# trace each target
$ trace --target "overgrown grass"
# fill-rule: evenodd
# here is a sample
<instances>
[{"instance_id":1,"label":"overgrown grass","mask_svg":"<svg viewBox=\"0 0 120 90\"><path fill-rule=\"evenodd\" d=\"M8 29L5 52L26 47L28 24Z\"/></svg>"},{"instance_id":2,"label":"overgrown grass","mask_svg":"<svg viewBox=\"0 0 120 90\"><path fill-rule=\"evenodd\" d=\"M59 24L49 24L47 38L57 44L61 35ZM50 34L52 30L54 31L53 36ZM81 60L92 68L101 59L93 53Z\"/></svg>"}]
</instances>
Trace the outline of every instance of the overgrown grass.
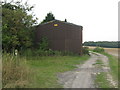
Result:
<instances>
[{"instance_id":1,"label":"overgrown grass","mask_svg":"<svg viewBox=\"0 0 120 90\"><path fill-rule=\"evenodd\" d=\"M57 76L59 73L67 71L72 70L77 67L74 65L79 64L81 64L82 63L90 57L88 56L81 56L83 57L77 56L51 56L53 57L49 56L44 56L40 57L36 57L28 58L28 59L27 63L29 67L33 70L34 73L31 75L32 81L30 85L27 87L38 88L58 88L63 87L58 84L58 80Z\"/></svg>"},{"instance_id":2,"label":"overgrown grass","mask_svg":"<svg viewBox=\"0 0 120 90\"><path fill-rule=\"evenodd\" d=\"M118 81L118 58L114 56L104 52L104 51L100 52L97 53L100 53L108 57L110 69L111 69L110 73L113 77L113 81L114 79L117 83ZM109 84L111 83L107 80L106 81L107 77L106 79L107 75L107 74L107 73L105 72L101 73L99 76L98 74L95 81L97 81L95 82L99 84L97 85L101 88L111 88L115 87ZM93 49L93 51L94 51L94 50ZM120 69L119 68L119 70L120 70Z\"/></svg>"},{"instance_id":3,"label":"overgrown grass","mask_svg":"<svg viewBox=\"0 0 120 90\"><path fill-rule=\"evenodd\" d=\"M30 49L26 49L28 50L21 51L21 55L24 56L28 57L39 56L69 56L67 55L72 56L79 55L77 54L72 52L66 51L57 51L56 49L56 51L49 49L49 50L35 49L36 50L32 49L34 50Z\"/></svg>"},{"instance_id":4,"label":"overgrown grass","mask_svg":"<svg viewBox=\"0 0 120 90\"><path fill-rule=\"evenodd\" d=\"M109 60L109 65L111 69L111 73L113 77L117 82L118 80L118 58L114 56L107 53L101 53L107 56Z\"/></svg>"},{"instance_id":5,"label":"overgrown grass","mask_svg":"<svg viewBox=\"0 0 120 90\"><path fill-rule=\"evenodd\" d=\"M107 79L107 73L106 72L102 72L98 74L97 73L94 83L95 81L95 86L98 88L110 88L111 86L108 80ZM95 64L93 64L97 67L101 68L102 70L102 67L104 63L103 64L102 60L97 60Z\"/></svg>"},{"instance_id":6,"label":"overgrown grass","mask_svg":"<svg viewBox=\"0 0 120 90\"><path fill-rule=\"evenodd\" d=\"M119 58L109 54L108 53L104 52L104 49L102 48L102 51L101 48L99 48L98 47L90 51L95 51L99 53L100 53L108 57L109 60L109 65L111 69L111 73L113 77L116 81L118 81L118 60ZM96 49L98 50L96 51ZM120 68L120 67L119 67ZM120 69L119 70L120 70Z\"/></svg>"},{"instance_id":7,"label":"overgrown grass","mask_svg":"<svg viewBox=\"0 0 120 90\"><path fill-rule=\"evenodd\" d=\"M27 85L29 82L29 77L28 77L30 72L29 69L25 64L26 59L25 58L21 58L16 56L14 56L10 54L6 54L8 53L4 54L3 53L2 60L2 87L5 88L19 88L27 86Z\"/></svg>"},{"instance_id":8,"label":"overgrown grass","mask_svg":"<svg viewBox=\"0 0 120 90\"><path fill-rule=\"evenodd\" d=\"M100 72L99 74L97 73L96 77L94 83L95 81L95 86L98 88L102 88L106 90L106 88L113 88L113 87L107 79L107 72ZM97 60L95 64L93 64L97 66L95 67L98 67L102 69L102 67L104 63L103 64L102 60Z\"/></svg>"},{"instance_id":9,"label":"overgrown grass","mask_svg":"<svg viewBox=\"0 0 120 90\"><path fill-rule=\"evenodd\" d=\"M59 88L63 86L59 85L57 75L62 72L68 71L73 69L77 67L74 65L82 63L90 57L88 55L84 56L76 56L78 55L72 56L40 56L22 57L24 56L18 57L20 56L14 56L10 54L3 54L3 60L2 64L3 68L2 71L3 77L2 75L3 88Z\"/></svg>"},{"instance_id":10,"label":"overgrown grass","mask_svg":"<svg viewBox=\"0 0 120 90\"><path fill-rule=\"evenodd\" d=\"M101 72L101 73L96 75L95 83L97 86L97 88L112 88L108 80L107 81L107 77L106 72Z\"/></svg>"}]
</instances>

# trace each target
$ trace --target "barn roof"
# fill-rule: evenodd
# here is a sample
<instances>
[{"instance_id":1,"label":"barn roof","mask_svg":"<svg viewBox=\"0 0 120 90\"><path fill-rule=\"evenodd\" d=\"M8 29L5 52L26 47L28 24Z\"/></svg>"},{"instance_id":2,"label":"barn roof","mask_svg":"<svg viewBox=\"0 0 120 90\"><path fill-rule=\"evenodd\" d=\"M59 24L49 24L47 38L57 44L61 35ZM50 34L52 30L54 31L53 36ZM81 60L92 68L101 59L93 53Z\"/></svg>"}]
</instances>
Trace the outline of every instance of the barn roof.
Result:
<instances>
[{"instance_id":1,"label":"barn roof","mask_svg":"<svg viewBox=\"0 0 120 90\"><path fill-rule=\"evenodd\" d=\"M68 22L57 20L56 19L42 24L39 25L43 25L54 22L56 21L61 22L65 24L76 26L82 27L80 26L82 25L78 25L71 23Z\"/></svg>"}]
</instances>

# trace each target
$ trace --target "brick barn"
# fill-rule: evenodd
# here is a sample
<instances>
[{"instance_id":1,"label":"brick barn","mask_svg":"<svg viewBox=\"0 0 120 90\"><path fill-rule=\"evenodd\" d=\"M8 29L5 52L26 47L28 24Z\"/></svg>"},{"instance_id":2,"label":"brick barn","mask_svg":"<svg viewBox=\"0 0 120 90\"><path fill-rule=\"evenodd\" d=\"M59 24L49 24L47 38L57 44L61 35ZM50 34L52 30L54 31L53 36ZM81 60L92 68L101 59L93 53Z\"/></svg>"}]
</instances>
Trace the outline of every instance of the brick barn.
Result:
<instances>
[{"instance_id":1,"label":"brick barn","mask_svg":"<svg viewBox=\"0 0 120 90\"><path fill-rule=\"evenodd\" d=\"M38 25L35 33L36 39L35 39L37 44L40 43L42 37L47 37L49 42L49 48L53 50L63 51L67 51L75 53L82 54L82 33L83 27L79 25L77 25L70 23L58 20L52 20L54 21L50 21L46 23Z\"/></svg>"}]
</instances>

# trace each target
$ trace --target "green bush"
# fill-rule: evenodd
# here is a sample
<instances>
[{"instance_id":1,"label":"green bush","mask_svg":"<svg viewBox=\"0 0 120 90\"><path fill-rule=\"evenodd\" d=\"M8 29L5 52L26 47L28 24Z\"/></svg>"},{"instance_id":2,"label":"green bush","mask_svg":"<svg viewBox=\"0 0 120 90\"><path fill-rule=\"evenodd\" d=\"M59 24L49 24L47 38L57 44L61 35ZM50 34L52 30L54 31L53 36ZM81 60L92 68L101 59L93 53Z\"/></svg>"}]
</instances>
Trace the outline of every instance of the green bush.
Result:
<instances>
[{"instance_id":1,"label":"green bush","mask_svg":"<svg viewBox=\"0 0 120 90\"><path fill-rule=\"evenodd\" d=\"M77 55L73 53L68 51L56 51L58 50L54 51L50 49L49 50L49 45L47 37L42 37L42 38L39 44L38 43L38 48L34 49L30 49L24 50L22 51L22 55L24 55L28 57L31 56L54 56L52 55L57 56L66 56Z\"/></svg>"},{"instance_id":2,"label":"green bush","mask_svg":"<svg viewBox=\"0 0 120 90\"><path fill-rule=\"evenodd\" d=\"M66 51L65 51L61 53L63 53L63 56L68 56L66 55L70 56L79 55L72 52Z\"/></svg>"},{"instance_id":3,"label":"green bush","mask_svg":"<svg viewBox=\"0 0 120 90\"><path fill-rule=\"evenodd\" d=\"M50 49L48 50L43 51L45 50L39 49L37 50L35 50L34 53L35 56L68 56L77 55L71 52L65 51L56 51L58 50L54 51Z\"/></svg>"},{"instance_id":4,"label":"green bush","mask_svg":"<svg viewBox=\"0 0 120 90\"><path fill-rule=\"evenodd\" d=\"M83 47L82 49L82 53L85 55L89 55L89 48L87 47Z\"/></svg>"},{"instance_id":5,"label":"green bush","mask_svg":"<svg viewBox=\"0 0 120 90\"><path fill-rule=\"evenodd\" d=\"M44 51L49 49L49 47L48 38L46 37L42 37L42 38L39 45L40 49L44 50Z\"/></svg>"},{"instance_id":6,"label":"green bush","mask_svg":"<svg viewBox=\"0 0 120 90\"><path fill-rule=\"evenodd\" d=\"M33 50L31 49L26 49L23 53L23 55L28 56L33 56Z\"/></svg>"},{"instance_id":7,"label":"green bush","mask_svg":"<svg viewBox=\"0 0 120 90\"><path fill-rule=\"evenodd\" d=\"M97 52L104 52L104 49L101 47L97 47L92 51Z\"/></svg>"},{"instance_id":8,"label":"green bush","mask_svg":"<svg viewBox=\"0 0 120 90\"><path fill-rule=\"evenodd\" d=\"M22 55L27 57L34 56L69 56L78 55L74 53L73 52L65 51L60 51L48 49L49 50L37 49L33 49L35 50L29 49L28 49L24 51L23 50Z\"/></svg>"},{"instance_id":9,"label":"green bush","mask_svg":"<svg viewBox=\"0 0 120 90\"><path fill-rule=\"evenodd\" d=\"M53 51L53 54L57 56L62 56L64 54L60 51Z\"/></svg>"},{"instance_id":10,"label":"green bush","mask_svg":"<svg viewBox=\"0 0 120 90\"><path fill-rule=\"evenodd\" d=\"M52 50L47 50L39 49L34 51L36 52L34 54L37 56L50 56L54 54Z\"/></svg>"}]
</instances>

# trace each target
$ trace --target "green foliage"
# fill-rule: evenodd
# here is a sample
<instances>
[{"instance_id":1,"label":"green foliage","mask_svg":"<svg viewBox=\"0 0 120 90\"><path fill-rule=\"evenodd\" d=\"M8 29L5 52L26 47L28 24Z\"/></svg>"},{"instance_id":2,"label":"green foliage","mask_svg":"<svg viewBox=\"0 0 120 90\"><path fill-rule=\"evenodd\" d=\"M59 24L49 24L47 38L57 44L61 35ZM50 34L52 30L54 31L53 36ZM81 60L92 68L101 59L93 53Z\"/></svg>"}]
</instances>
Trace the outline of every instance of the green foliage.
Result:
<instances>
[{"instance_id":1,"label":"green foliage","mask_svg":"<svg viewBox=\"0 0 120 90\"><path fill-rule=\"evenodd\" d=\"M21 51L23 56L28 56L26 57L33 56L34 56L34 50L33 50L29 48L25 50L23 50Z\"/></svg>"},{"instance_id":2,"label":"green foliage","mask_svg":"<svg viewBox=\"0 0 120 90\"><path fill-rule=\"evenodd\" d=\"M3 28L2 26L2 40L3 50L10 52L11 51L16 48L16 49L20 50L21 48L25 48L24 49L32 46L33 38L33 30L32 26L36 23L36 19L33 19L33 15L32 14L28 14L28 12L32 10L33 6L29 7L26 2L25 5L21 4L21 2L10 2L12 3L3 2L2 5L2 22L3 20L2 24Z\"/></svg>"},{"instance_id":3,"label":"green foliage","mask_svg":"<svg viewBox=\"0 0 120 90\"><path fill-rule=\"evenodd\" d=\"M87 47L83 47L82 49L82 53L86 55L89 55L89 48Z\"/></svg>"},{"instance_id":4,"label":"green foliage","mask_svg":"<svg viewBox=\"0 0 120 90\"><path fill-rule=\"evenodd\" d=\"M73 56L77 55L79 55L68 51L61 51L53 50L49 49L49 43L47 37L42 37L40 43L38 44L38 48L34 49L29 48L26 50L24 50L21 52L23 56L70 56L75 55Z\"/></svg>"},{"instance_id":5,"label":"green foliage","mask_svg":"<svg viewBox=\"0 0 120 90\"><path fill-rule=\"evenodd\" d=\"M64 51L53 51L53 54L56 56L78 56L78 54L72 53L74 52Z\"/></svg>"},{"instance_id":6,"label":"green foliage","mask_svg":"<svg viewBox=\"0 0 120 90\"><path fill-rule=\"evenodd\" d=\"M87 46L96 46L100 47L113 48L120 48L120 41L99 41L97 42L91 41L87 42L83 42L85 43L82 45Z\"/></svg>"},{"instance_id":7,"label":"green foliage","mask_svg":"<svg viewBox=\"0 0 120 90\"><path fill-rule=\"evenodd\" d=\"M34 49L30 48L26 49L27 50L22 50L22 52L21 52L24 57L24 55L27 56L61 56L74 55L79 55L68 51L60 51L49 49L49 43L47 37L42 37L40 43L38 44L38 48L35 49L33 48Z\"/></svg>"},{"instance_id":8,"label":"green foliage","mask_svg":"<svg viewBox=\"0 0 120 90\"><path fill-rule=\"evenodd\" d=\"M35 51L37 52L33 53L37 56L48 56L53 55L52 51L48 50L45 51L41 49L39 49Z\"/></svg>"},{"instance_id":9,"label":"green foliage","mask_svg":"<svg viewBox=\"0 0 120 90\"><path fill-rule=\"evenodd\" d=\"M40 46L40 50L44 50L42 51L48 50L49 46L48 48L49 44L48 43L48 38L46 37L42 37L40 43L39 48Z\"/></svg>"},{"instance_id":10,"label":"green foliage","mask_svg":"<svg viewBox=\"0 0 120 90\"><path fill-rule=\"evenodd\" d=\"M92 51L97 52L104 52L104 49L100 47L97 47Z\"/></svg>"},{"instance_id":11,"label":"green foliage","mask_svg":"<svg viewBox=\"0 0 120 90\"><path fill-rule=\"evenodd\" d=\"M24 51L22 51L22 55L25 56L29 57L36 56L79 56L79 55L71 52L63 51L56 51L58 50L54 51L50 49L48 50L38 49L36 50L28 49Z\"/></svg>"},{"instance_id":12,"label":"green foliage","mask_svg":"<svg viewBox=\"0 0 120 90\"><path fill-rule=\"evenodd\" d=\"M47 13L47 15L43 21L40 23L45 23L50 21L55 20L55 18L53 14L51 13Z\"/></svg>"}]
</instances>

